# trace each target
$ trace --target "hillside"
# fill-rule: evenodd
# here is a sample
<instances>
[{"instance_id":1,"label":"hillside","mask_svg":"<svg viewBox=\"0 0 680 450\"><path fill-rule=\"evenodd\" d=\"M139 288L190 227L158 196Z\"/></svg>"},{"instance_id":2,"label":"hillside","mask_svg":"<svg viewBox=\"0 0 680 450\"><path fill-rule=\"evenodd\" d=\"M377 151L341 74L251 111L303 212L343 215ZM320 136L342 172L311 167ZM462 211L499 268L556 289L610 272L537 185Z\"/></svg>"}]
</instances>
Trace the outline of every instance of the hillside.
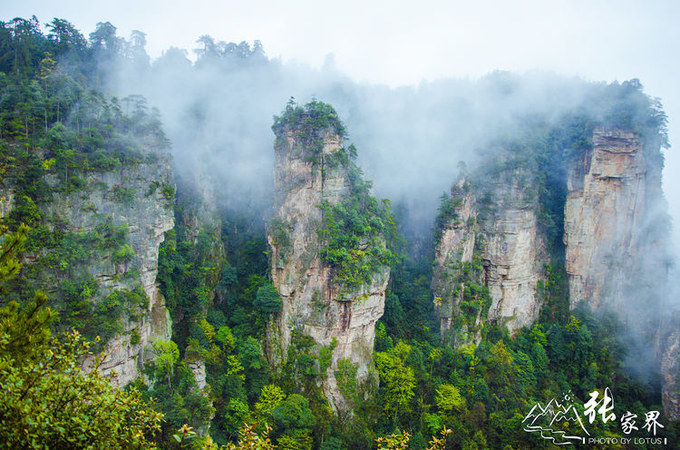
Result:
<instances>
[{"instance_id":1,"label":"hillside","mask_svg":"<svg viewBox=\"0 0 680 450\"><path fill-rule=\"evenodd\" d=\"M133 392L143 413L165 415L142 430L143 442L167 448L234 444L244 439L243 427L285 449L387 448L408 441L408 448L549 448L546 434L555 416L568 419L550 433L609 438L658 437L643 427L647 413L658 411L662 438L674 443L679 437L680 331L668 289L670 223L661 184L667 120L659 101L647 95L639 81L605 83L494 73L477 81L433 83L425 88L393 90L335 79L295 78L296 70L267 57L261 44L217 43L206 37L194 63L172 49L154 62L145 53L143 32L126 41L106 22L87 38L65 20L56 19L43 30L37 20L13 19L0 25L0 293L0 385L17 387L18 396L0 399L0 418L23 407L24 393L31 390L29 351L12 343L23 338L48 355L72 328L92 343L91 352L70 357L73 374L102 373L118 393ZM32 405L25 425L37 443L58 446L65 434L86 447L89 438L83 428L50 427L50 413ZM616 420L588 420L587 403L594 394L613 395ZM76 413L83 423L98 424L104 414L85 408ZM638 429L629 436L619 418L636 413ZM24 442L18 429L0 427L8 442ZM80 384L66 377L53 392ZM119 446L141 443L126 434ZM298 91L310 101L285 100ZM310 97L308 82L325 101ZM432 440L446 429L445 443ZM31 414L48 420L40 427Z\"/></svg>"}]
</instances>

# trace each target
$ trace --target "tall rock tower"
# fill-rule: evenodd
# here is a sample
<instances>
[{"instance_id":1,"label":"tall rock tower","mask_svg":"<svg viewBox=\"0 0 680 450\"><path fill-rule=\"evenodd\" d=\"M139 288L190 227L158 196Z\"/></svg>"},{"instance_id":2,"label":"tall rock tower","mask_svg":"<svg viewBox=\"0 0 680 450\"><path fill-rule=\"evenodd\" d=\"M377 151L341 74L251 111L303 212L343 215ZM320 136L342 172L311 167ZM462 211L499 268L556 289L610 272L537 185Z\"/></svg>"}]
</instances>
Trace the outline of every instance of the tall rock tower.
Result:
<instances>
[{"instance_id":1,"label":"tall rock tower","mask_svg":"<svg viewBox=\"0 0 680 450\"><path fill-rule=\"evenodd\" d=\"M630 358L628 366L644 375L661 370L665 411L669 418L680 418L680 376L678 360L680 353L679 312L671 307L667 285L671 258L669 251L669 217L661 186L663 158L660 148L666 144L665 117L658 104L642 93L640 84L633 81L603 88L582 111L527 129L487 152L487 160L454 187L441 206L433 278L434 303L441 322L442 335L458 345L478 339L483 323L505 325L511 331L534 323L542 306L541 291L546 291L554 309L545 312L564 314L582 304L600 314L613 315L621 323ZM559 269L559 278L549 279L554 268Z\"/></svg>"},{"instance_id":2,"label":"tall rock tower","mask_svg":"<svg viewBox=\"0 0 680 450\"><path fill-rule=\"evenodd\" d=\"M454 186L441 211L432 285L442 338L458 346L479 339L482 325L486 322L504 325L511 331L530 325L537 319L540 308L540 298L536 291L537 283L542 280L549 257L544 233L538 222L538 205L534 186L524 172L505 168L495 179L482 182L463 179Z\"/></svg>"},{"instance_id":3,"label":"tall rock tower","mask_svg":"<svg viewBox=\"0 0 680 450\"><path fill-rule=\"evenodd\" d=\"M630 347L629 354L634 356L636 366L661 368L663 384L663 400L667 417L680 418L680 380L677 369L678 350L680 341L677 322L668 300L667 282L671 259L668 249L669 216L661 187L662 160L658 141L653 133L642 134L613 127L596 127L592 134L592 146L570 165L568 180L568 194L565 206L565 228L564 239L571 308L582 302L592 307L616 315L623 323L628 334L624 336Z\"/></svg>"},{"instance_id":4,"label":"tall rock tower","mask_svg":"<svg viewBox=\"0 0 680 450\"><path fill-rule=\"evenodd\" d=\"M368 194L368 186L361 179L360 170L353 164L354 148L345 149L343 145L344 128L332 107L316 100L302 107L289 104L282 117L278 117L273 128L276 135L274 180L275 184L275 214L267 232L271 250L271 269L273 282L282 299L282 308L270 322L267 334L267 357L275 365L284 363L294 333L310 336L314 341L317 351L324 346L332 350L330 365L320 369L325 371L324 392L334 410L348 410L348 404L337 384L334 373L339 361L352 362L359 382L366 381L371 371L376 321L383 315L385 292L389 277L389 251L382 236L384 225L380 222L387 218L385 208Z\"/></svg>"},{"instance_id":5,"label":"tall rock tower","mask_svg":"<svg viewBox=\"0 0 680 450\"><path fill-rule=\"evenodd\" d=\"M570 167L568 181L568 194L565 206L565 224L566 268L569 278L570 301L573 308L578 302L585 302L594 307L607 306L622 308L622 312L629 313L632 306L646 304L639 297L660 298L658 289L666 279L665 234L654 230L668 221L662 201L660 168L652 165L639 135L618 129L598 127L592 133L592 148L587 150Z\"/></svg>"}]
</instances>

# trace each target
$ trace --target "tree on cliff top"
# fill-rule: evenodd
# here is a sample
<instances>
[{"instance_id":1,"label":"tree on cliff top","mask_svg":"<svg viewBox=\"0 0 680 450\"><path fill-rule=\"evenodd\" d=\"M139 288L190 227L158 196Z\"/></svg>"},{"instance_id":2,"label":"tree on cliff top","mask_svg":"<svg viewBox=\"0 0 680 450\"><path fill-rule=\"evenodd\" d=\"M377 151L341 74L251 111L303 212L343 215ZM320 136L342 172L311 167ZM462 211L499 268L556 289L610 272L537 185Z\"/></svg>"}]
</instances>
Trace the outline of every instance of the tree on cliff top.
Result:
<instances>
[{"instance_id":1,"label":"tree on cliff top","mask_svg":"<svg viewBox=\"0 0 680 450\"><path fill-rule=\"evenodd\" d=\"M315 99L301 107L291 98L281 116L274 116L274 123L272 128L278 140L288 131L292 132L302 146L307 160L317 163L317 156L323 150L325 134L329 131L343 138L346 137L346 130L336 111L331 105L315 100Z\"/></svg>"},{"instance_id":2,"label":"tree on cliff top","mask_svg":"<svg viewBox=\"0 0 680 450\"><path fill-rule=\"evenodd\" d=\"M330 128L335 133L342 137L346 137L346 131L345 127L334 108L328 104L314 99L303 106L299 106L292 97L291 98L281 116L274 116L274 123L272 127L275 134L279 135L284 128L295 130L299 133L310 133Z\"/></svg>"}]
</instances>

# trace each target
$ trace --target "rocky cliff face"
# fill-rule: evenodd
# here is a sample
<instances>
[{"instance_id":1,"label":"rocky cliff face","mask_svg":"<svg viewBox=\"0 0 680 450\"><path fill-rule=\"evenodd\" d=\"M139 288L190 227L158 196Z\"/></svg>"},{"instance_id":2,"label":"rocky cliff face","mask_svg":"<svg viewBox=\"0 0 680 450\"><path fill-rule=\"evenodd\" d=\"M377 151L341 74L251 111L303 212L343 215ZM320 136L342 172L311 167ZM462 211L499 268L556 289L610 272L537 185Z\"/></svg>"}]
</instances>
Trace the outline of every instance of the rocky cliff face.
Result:
<instances>
[{"instance_id":1,"label":"rocky cliff face","mask_svg":"<svg viewBox=\"0 0 680 450\"><path fill-rule=\"evenodd\" d=\"M133 257L117 262L110 254L103 252L92 257L78 270L84 271L97 281L98 288L92 301L97 302L117 290L131 290L140 285L149 300L148 309L135 317L123 317L124 332L117 334L105 344L105 351L108 355L101 367L103 372L114 374L114 382L122 386L139 377L145 360L153 356L146 350L152 338L170 339L172 331L170 317L157 284L159 244L164 240L164 233L174 227L173 205L174 201L174 187L171 167L166 155L158 154L150 161L119 169L115 171L94 173L88 176L84 190L68 193L55 193L52 202L43 207L43 215L69 232L86 233L108 221L114 228L123 225L127 226L127 243L134 253Z\"/></svg>"},{"instance_id":2,"label":"rocky cliff face","mask_svg":"<svg viewBox=\"0 0 680 450\"><path fill-rule=\"evenodd\" d=\"M680 419L680 331L678 331L678 323L676 323L671 334L664 339L662 344L663 352L661 356L662 390L662 399L665 416L672 420L676 420Z\"/></svg>"},{"instance_id":3,"label":"rocky cliff face","mask_svg":"<svg viewBox=\"0 0 680 450\"><path fill-rule=\"evenodd\" d=\"M649 173L640 139L634 133L598 128L593 133L593 147L571 166L568 179L568 195L565 207L565 225L564 240L566 247L566 268L569 278L570 301L573 308L578 302L584 301L596 308L607 302L620 303L624 301L628 276L633 273L634 265L644 256L640 233L649 217L649 209L654 200L651 196L658 193L650 191L650 182L653 175Z\"/></svg>"},{"instance_id":4,"label":"rocky cliff face","mask_svg":"<svg viewBox=\"0 0 680 450\"><path fill-rule=\"evenodd\" d=\"M568 274L571 307L582 301L593 307L612 311L625 324L628 334L627 338L634 347L630 351L638 360L648 355L647 365L661 367L663 382L663 398L666 414L670 417L678 418L680 399L677 388L679 376L677 368L678 346L677 322L673 327L666 316L672 313L666 301L668 294L666 288L670 258L668 253L667 210L661 187L661 165L654 161L660 149L648 147L640 135L615 129L596 128L593 133L592 148L570 166L565 214L566 269Z\"/></svg>"},{"instance_id":5,"label":"rocky cliff face","mask_svg":"<svg viewBox=\"0 0 680 450\"><path fill-rule=\"evenodd\" d=\"M528 186L524 186L520 179L503 179L479 189L462 180L452 191L449 217L443 225L436 247L432 286L443 338L450 335L456 345L476 339L483 323L487 321L505 325L512 331L534 323L541 304L536 292L537 281L543 278L544 266L548 260L545 239L539 228L535 202Z\"/></svg>"},{"instance_id":6,"label":"rocky cliff face","mask_svg":"<svg viewBox=\"0 0 680 450\"><path fill-rule=\"evenodd\" d=\"M659 142L621 129L593 128L589 146L584 146L568 159L566 177L557 181L566 184L566 198L563 205L565 267L568 277L569 301L572 309L582 302L596 311L615 315L624 325L629 352L637 360L628 362L634 367L661 368L664 382L664 401L667 414L677 417L680 400L677 364L678 348L677 330L663 316L668 314L666 285L670 258L667 251L668 225L667 209L661 188L661 163ZM440 237L437 244L433 288L443 336L451 335L454 343L459 345L474 339L485 320L504 324L512 331L536 321L541 306L536 289L551 258L539 216L545 211L534 199L531 178L519 168L510 171L501 160L497 176L484 178L483 183L461 183L453 189L445 220L440 225ZM488 300L484 300L484 291L479 288L488 289ZM561 184L553 184L553 189L565 189Z\"/></svg>"},{"instance_id":7,"label":"rocky cliff face","mask_svg":"<svg viewBox=\"0 0 680 450\"><path fill-rule=\"evenodd\" d=\"M267 356L276 365L285 360L293 330L312 336L318 347L329 346L334 339L337 343L324 384L324 390L329 401L336 410L346 408L345 400L339 391L333 374L339 360L349 359L358 367L357 376L358 380L367 380L372 363L372 354L375 336L374 325L384 312L385 291L389 276L389 268L384 268L374 273L371 282L350 290L343 290L334 278L334 269L322 259L320 252L321 244L319 232L323 211L319 206L326 201L329 206L336 205L349 195L351 187L347 169L339 164L329 164L343 145L342 138L331 130L314 130L321 147L313 158L309 157L309 148L295 129L286 128L278 134L275 147L276 163L274 171L276 195L275 206L275 217L269 228L268 237L272 252L271 257L273 282L282 298L282 309L270 324L267 335Z\"/></svg>"}]
</instances>

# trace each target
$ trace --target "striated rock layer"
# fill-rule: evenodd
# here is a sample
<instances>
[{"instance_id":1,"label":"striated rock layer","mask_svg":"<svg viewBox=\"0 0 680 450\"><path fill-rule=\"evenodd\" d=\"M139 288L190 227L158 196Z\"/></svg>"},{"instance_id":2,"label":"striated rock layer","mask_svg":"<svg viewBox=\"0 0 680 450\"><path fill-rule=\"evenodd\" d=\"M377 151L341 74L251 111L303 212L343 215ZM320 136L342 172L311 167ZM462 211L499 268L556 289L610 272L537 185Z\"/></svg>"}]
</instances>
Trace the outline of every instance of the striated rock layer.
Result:
<instances>
[{"instance_id":1,"label":"striated rock layer","mask_svg":"<svg viewBox=\"0 0 680 450\"><path fill-rule=\"evenodd\" d=\"M568 195L565 207L565 222L566 268L569 278L570 301L572 309L581 301L595 308L613 313L624 323L627 334L625 338L632 347L628 352L636 358L628 363L633 367L661 367L663 386L663 402L668 418L679 418L680 393L677 388L680 378L677 367L678 349L677 325L671 326L669 305L664 300L669 296L666 287L670 261L667 238L668 224L667 208L661 188L661 165L658 161L659 148L649 147L640 135L615 129L596 128L593 133L592 148L570 166L568 181Z\"/></svg>"},{"instance_id":2,"label":"striated rock layer","mask_svg":"<svg viewBox=\"0 0 680 450\"><path fill-rule=\"evenodd\" d=\"M570 302L572 307L583 300L595 308L608 301L619 304L623 299L626 276L630 273L631 266L640 255L640 232L650 204L647 167L639 137L632 133L599 128L593 132L593 149L584 153L581 160L571 166L568 179L568 195L565 207L565 225L564 240L566 247L566 268L569 278Z\"/></svg>"},{"instance_id":3,"label":"striated rock layer","mask_svg":"<svg viewBox=\"0 0 680 450\"><path fill-rule=\"evenodd\" d=\"M275 147L276 161L274 172L276 194L275 217L267 234L272 251L271 257L273 282L283 300L282 309L270 323L267 335L267 356L274 365L285 361L293 330L311 336L319 346L329 346L334 338L337 342L324 383L326 396L334 409L347 410L346 401L338 389L334 375L339 360L349 359L358 367L357 376L359 381L367 380L372 364L376 321L383 315L385 294L389 276L389 268L384 268L373 274L371 282L351 291L342 291L333 277L333 270L319 256L320 242L318 232L322 217L321 203L326 202L332 206L342 201L351 191L346 167L326 163L343 144L341 137L329 130L316 130L323 144L315 158L309 158L309 150L294 130L286 129L278 135Z\"/></svg>"},{"instance_id":4,"label":"striated rock layer","mask_svg":"<svg viewBox=\"0 0 680 450\"><path fill-rule=\"evenodd\" d=\"M537 282L543 278L544 266L548 260L545 239L539 228L534 202L524 185L510 179L509 183L498 182L478 191L470 187L469 183L462 181L451 191L452 216L444 223L436 247L432 286L443 339L451 335L455 344L459 345L471 340L478 340L481 326L486 321L503 324L512 331L531 324L537 319L540 307L540 301L536 291Z\"/></svg>"},{"instance_id":5,"label":"striated rock layer","mask_svg":"<svg viewBox=\"0 0 680 450\"><path fill-rule=\"evenodd\" d=\"M667 416L678 419L680 400L680 376L677 361L680 350L676 322L666 302L669 261L668 248L668 214L661 187L662 160L658 141L633 132L599 127L592 130L591 145L578 151L568 160L566 178L552 185L552 189L563 189L562 183L566 183L563 239L570 308L583 304L600 313L613 314L623 325L624 335L620 336L629 346L629 368L644 376L661 368L663 383L663 399ZM436 249L433 288L443 337L451 336L454 344L459 345L478 339L483 322L503 323L512 331L531 324L537 319L541 304L537 289L551 260L538 218L541 209L534 198L540 187L532 187L532 177L520 168L511 169L501 160L493 171L497 176L478 181L473 186L464 182L453 188L447 218L442 222ZM478 301L486 294L481 288L488 289L488 300Z\"/></svg>"},{"instance_id":6,"label":"striated rock layer","mask_svg":"<svg viewBox=\"0 0 680 450\"><path fill-rule=\"evenodd\" d=\"M88 176L86 190L65 194L55 194L52 202L44 206L43 216L57 218L68 231L83 232L91 231L105 220L110 220L113 226L127 225L127 242L135 254L131 262L116 265L109 255L103 254L90 259L85 267L80 267L99 282L95 302L118 289L132 289L140 284L149 300L148 310L136 318L125 317L124 332L115 336L106 343L104 350L107 356L100 368L105 373L114 375L113 382L122 387L140 376L145 360L153 356L147 349L152 339L170 339L172 333L170 316L157 283L159 245L164 239L164 233L174 227L173 200L162 193L160 186L173 186L172 171L166 155L160 154L151 162L143 162L130 167L123 167L115 171L95 173ZM134 200L127 202L117 201L112 193L115 186L122 186L135 192ZM151 183L155 183L159 188L151 192ZM93 361L85 361L86 368ZM131 278L128 273L136 274Z\"/></svg>"}]
</instances>

